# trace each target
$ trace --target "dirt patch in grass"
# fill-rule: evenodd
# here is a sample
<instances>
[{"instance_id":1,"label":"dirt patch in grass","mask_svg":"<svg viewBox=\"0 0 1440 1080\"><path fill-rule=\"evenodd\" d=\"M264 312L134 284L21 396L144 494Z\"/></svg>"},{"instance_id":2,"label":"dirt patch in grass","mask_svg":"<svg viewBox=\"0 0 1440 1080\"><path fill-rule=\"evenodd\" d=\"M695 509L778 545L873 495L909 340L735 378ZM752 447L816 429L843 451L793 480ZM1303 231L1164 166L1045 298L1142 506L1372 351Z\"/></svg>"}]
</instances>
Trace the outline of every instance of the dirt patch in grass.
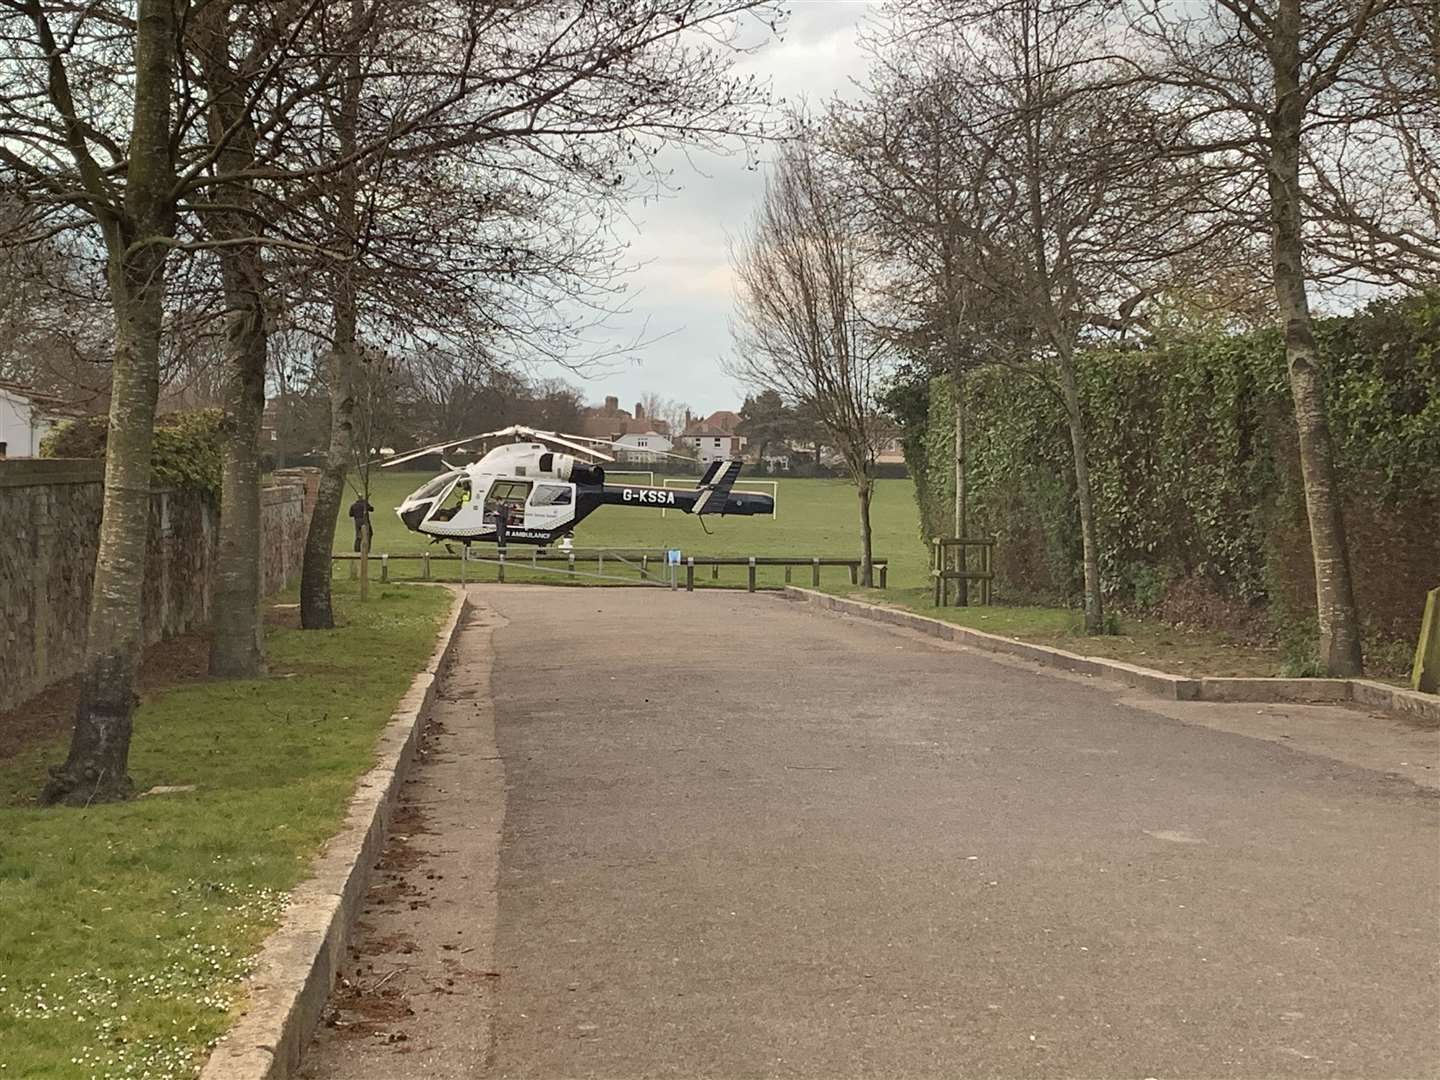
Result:
<instances>
[{"instance_id":1,"label":"dirt patch in grass","mask_svg":"<svg viewBox=\"0 0 1440 1080\"><path fill-rule=\"evenodd\" d=\"M6 712L0 712L0 762L15 757L38 745L59 741L69 733L78 699L80 679L77 675L53 684L25 702ZM146 650L138 674L138 689L142 698L170 687L207 678L210 642L209 631L198 631L159 642Z\"/></svg>"}]
</instances>

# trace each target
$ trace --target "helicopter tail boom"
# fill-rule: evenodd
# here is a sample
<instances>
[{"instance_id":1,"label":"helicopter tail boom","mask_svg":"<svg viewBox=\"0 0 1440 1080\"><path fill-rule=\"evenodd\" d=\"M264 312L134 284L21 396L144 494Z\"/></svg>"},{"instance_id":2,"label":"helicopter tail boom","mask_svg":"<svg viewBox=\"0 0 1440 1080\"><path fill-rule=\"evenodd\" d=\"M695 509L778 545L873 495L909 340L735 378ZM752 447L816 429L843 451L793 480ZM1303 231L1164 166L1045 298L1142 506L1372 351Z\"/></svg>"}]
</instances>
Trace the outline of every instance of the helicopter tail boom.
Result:
<instances>
[{"instance_id":1,"label":"helicopter tail boom","mask_svg":"<svg viewBox=\"0 0 1440 1080\"><path fill-rule=\"evenodd\" d=\"M770 496L751 492L733 492L732 488L741 471L742 462L736 460L717 460L711 464L695 489L606 484L602 487L600 504L648 506L664 509L673 509L697 515L715 514L749 516L773 513L774 502Z\"/></svg>"}]
</instances>

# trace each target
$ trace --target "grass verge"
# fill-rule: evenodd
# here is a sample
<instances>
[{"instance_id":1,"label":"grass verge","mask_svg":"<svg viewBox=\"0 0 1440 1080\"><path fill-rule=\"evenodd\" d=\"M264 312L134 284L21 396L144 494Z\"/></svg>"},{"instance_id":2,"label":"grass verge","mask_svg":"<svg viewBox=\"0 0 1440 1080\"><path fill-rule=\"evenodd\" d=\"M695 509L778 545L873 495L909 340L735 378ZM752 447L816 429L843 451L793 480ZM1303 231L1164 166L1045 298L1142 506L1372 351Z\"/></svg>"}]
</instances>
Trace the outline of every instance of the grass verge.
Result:
<instances>
[{"instance_id":1,"label":"grass verge","mask_svg":"<svg viewBox=\"0 0 1440 1080\"><path fill-rule=\"evenodd\" d=\"M1084 655L1127 662L1181 676L1278 676L1283 660L1279 651L1231 639L1219 632L1182 629L1156 621L1126 616L1119 617L1119 634L1086 635L1080 611L1045 607L934 607L930 589L891 589L886 591L831 587L828 592L877 604L887 604L966 627Z\"/></svg>"},{"instance_id":2,"label":"grass verge","mask_svg":"<svg viewBox=\"0 0 1440 1080\"><path fill-rule=\"evenodd\" d=\"M315 850L338 828L355 781L373 763L374 739L429 654L451 594L438 589L396 586L372 589L372 602L361 606L347 582L334 583L342 628L323 633L273 626L266 638L272 677L247 681L201 681L165 690L137 710L129 769L138 787L194 785L195 789L82 810L15 805L40 789L45 765L63 757L63 745L42 744L0 764L0 1039L0 1077L192 1077L236 1010L249 958L278 920L286 893L301 879Z\"/></svg>"}]
</instances>

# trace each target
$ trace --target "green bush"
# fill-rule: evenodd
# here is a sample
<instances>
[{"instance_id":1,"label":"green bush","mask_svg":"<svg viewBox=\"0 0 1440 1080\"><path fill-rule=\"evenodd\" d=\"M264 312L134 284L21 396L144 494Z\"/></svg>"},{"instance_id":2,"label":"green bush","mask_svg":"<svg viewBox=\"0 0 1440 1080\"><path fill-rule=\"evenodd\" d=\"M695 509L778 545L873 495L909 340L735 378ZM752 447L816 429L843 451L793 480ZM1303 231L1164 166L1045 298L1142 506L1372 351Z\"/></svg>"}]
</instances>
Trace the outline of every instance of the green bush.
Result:
<instances>
[{"instance_id":1,"label":"green bush","mask_svg":"<svg viewBox=\"0 0 1440 1080\"><path fill-rule=\"evenodd\" d=\"M157 417L154 440L152 485L157 488L181 488L206 492L218 503L221 483L223 434L223 411L211 408L176 412ZM104 415L69 421L55 428L42 441L41 456L55 458L104 458L108 433L108 420Z\"/></svg>"}]
</instances>

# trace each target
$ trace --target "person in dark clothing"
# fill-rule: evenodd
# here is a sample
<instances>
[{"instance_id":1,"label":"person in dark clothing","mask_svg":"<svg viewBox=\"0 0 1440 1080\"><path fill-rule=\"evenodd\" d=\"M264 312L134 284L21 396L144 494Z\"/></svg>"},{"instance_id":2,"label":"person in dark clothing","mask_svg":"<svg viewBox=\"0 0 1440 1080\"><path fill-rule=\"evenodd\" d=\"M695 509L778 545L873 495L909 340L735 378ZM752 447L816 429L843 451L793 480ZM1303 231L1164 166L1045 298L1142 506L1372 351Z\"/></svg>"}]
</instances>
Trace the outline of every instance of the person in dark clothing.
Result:
<instances>
[{"instance_id":1,"label":"person in dark clothing","mask_svg":"<svg viewBox=\"0 0 1440 1080\"><path fill-rule=\"evenodd\" d=\"M362 541L365 534L370 528L369 514L375 509L363 496L356 499L349 509L349 515L353 520L355 533L354 542L354 551L358 553L362 550Z\"/></svg>"},{"instance_id":2,"label":"person in dark clothing","mask_svg":"<svg viewBox=\"0 0 1440 1080\"><path fill-rule=\"evenodd\" d=\"M507 546L507 537L511 514L511 508L507 503L501 502L496 506L496 533L497 547L503 551Z\"/></svg>"}]
</instances>

